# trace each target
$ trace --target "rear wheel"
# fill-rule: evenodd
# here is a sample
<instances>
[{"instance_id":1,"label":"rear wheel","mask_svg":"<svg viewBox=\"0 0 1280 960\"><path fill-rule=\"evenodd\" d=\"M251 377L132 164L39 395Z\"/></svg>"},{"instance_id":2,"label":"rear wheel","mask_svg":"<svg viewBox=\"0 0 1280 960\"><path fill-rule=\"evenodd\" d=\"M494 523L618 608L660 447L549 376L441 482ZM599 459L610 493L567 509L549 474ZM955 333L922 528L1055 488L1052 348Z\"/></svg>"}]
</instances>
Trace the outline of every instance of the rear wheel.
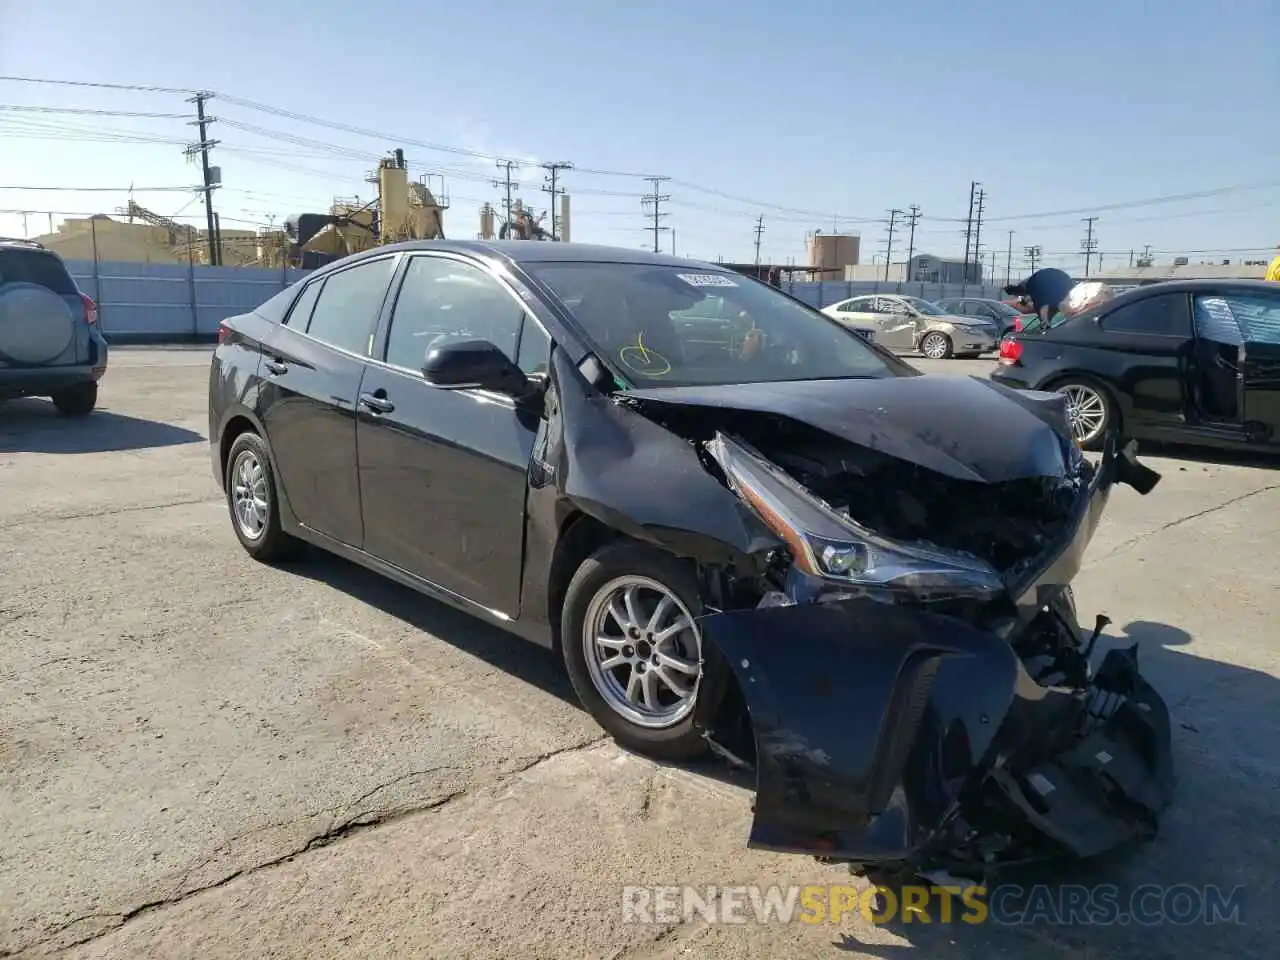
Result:
<instances>
[{"instance_id":1,"label":"rear wheel","mask_svg":"<svg viewBox=\"0 0 1280 960\"><path fill-rule=\"evenodd\" d=\"M51 398L57 412L61 415L71 417L81 417L89 415L96 407L98 388L97 382L73 386L53 393Z\"/></svg>"},{"instance_id":2,"label":"rear wheel","mask_svg":"<svg viewBox=\"0 0 1280 960\"><path fill-rule=\"evenodd\" d=\"M620 745L653 758L675 761L694 759L708 753L706 741L694 727L693 714L701 688L701 632L696 618L702 613L698 583L691 567L664 553L635 543L614 543L602 548L583 563L569 583L561 619L561 648L567 671L583 706Z\"/></svg>"},{"instance_id":3,"label":"rear wheel","mask_svg":"<svg viewBox=\"0 0 1280 960\"><path fill-rule=\"evenodd\" d=\"M265 442L256 433L244 432L236 438L228 454L224 484L229 511L235 533L245 550L254 558L265 563L279 562L296 556L302 543L282 530L280 525L276 484Z\"/></svg>"},{"instance_id":4,"label":"rear wheel","mask_svg":"<svg viewBox=\"0 0 1280 960\"><path fill-rule=\"evenodd\" d=\"M950 358L953 350L953 344L947 335L937 332L929 332L921 339L919 348L921 353L927 358L937 360Z\"/></svg>"},{"instance_id":5,"label":"rear wheel","mask_svg":"<svg viewBox=\"0 0 1280 960\"><path fill-rule=\"evenodd\" d=\"M1107 433L1113 429L1116 417L1113 402L1106 388L1091 380L1082 378L1063 381L1055 384L1053 389L1067 397L1067 418L1073 437L1083 449L1094 451L1101 449Z\"/></svg>"}]
</instances>

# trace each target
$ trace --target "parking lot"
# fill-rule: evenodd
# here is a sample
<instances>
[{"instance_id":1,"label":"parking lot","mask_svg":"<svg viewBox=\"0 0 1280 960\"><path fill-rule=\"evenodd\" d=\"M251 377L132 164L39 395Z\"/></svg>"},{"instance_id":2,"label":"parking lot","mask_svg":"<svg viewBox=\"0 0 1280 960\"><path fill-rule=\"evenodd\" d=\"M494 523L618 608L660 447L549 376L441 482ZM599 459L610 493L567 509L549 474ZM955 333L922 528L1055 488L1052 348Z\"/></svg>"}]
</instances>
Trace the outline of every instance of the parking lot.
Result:
<instances>
[{"instance_id":1,"label":"parking lot","mask_svg":"<svg viewBox=\"0 0 1280 960\"><path fill-rule=\"evenodd\" d=\"M1063 925L872 924L854 913L830 924L625 923L619 903L626 884L841 884L849 874L811 860L747 851L750 786L721 768L666 768L619 751L577 706L555 656L335 559L315 555L284 570L253 563L236 543L208 462L205 349L133 349L114 352L98 412L87 421L58 420L45 400L0 406L0 891L0 956L139 957L770 957L1144 958L1272 956L1280 927L1277 912L1280 673L1280 470L1146 455L1165 480L1149 498L1118 489L1076 587L1083 620L1105 611L1115 642L1140 641L1143 668L1173 708L1179 790L1158 838L1139 852L1073 870L1071 882L1245 887L1240 925ZM930 374L986 374L991 361L919 361Z\"/></svg>"}]
</instances>

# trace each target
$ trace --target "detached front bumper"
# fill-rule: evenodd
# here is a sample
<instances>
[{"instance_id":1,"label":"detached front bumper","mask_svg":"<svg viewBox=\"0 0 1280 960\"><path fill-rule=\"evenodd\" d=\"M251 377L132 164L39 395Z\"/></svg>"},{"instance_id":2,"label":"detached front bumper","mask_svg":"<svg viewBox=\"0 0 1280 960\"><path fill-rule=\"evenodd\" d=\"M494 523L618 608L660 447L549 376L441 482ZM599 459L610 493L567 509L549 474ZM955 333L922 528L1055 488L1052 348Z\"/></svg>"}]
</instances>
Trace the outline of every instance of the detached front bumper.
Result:
<instances>
[{"instance_id":1,"label":"detached front bumper","mask_svg":"<svg viewBox=\"0 0 1280 960\"><path fill-rule=\"evenodd\" d=\"M718 613L702 620L709 683L733 675L745 701L754 737L757 790L751 847L812 855L892 871L919 872L938 869L981 877L994 867L1033 860L1091 856L1133 840L1149 839L1173 789L1168 708L1137 672L1136 648L1109 652L1090 682L1071 688L1037 684L1014 650L1020 631L1032 630L1075 575L1114 482L1125 482L1146 493L1159 477L1111 445L1058 546L1009 583L1016 614L982 626L914 607L854 599Z\"/></svg>"}]
</instances>

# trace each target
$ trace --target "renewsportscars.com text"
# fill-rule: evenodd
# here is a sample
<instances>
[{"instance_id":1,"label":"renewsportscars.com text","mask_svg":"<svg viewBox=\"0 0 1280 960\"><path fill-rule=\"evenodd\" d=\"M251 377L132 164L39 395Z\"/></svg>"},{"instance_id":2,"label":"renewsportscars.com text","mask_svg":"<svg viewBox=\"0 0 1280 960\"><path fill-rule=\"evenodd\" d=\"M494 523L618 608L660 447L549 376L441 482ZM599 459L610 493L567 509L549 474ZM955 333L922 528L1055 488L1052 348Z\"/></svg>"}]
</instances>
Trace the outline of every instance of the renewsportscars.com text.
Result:
<instances>
[{"instance_id":1,"label":"renewsportscars.com text","mask_svg":"<svg viewBox=\"0 0 1280 960\"><path fill-rule=\"evenodd\" d=\"M1242 923L1243 887L1224 889L1212 886L1145 884L1126 891L1115 885L998 886L988 890L981 886L907 886L896 889L848 885L765 886L626 886L622 892L623 922L669 924L701 920L713 923L752 924L834 924L859 916L870 923L947 923L1014 925L1190 925Z\"/></svg>"}]
</instances>

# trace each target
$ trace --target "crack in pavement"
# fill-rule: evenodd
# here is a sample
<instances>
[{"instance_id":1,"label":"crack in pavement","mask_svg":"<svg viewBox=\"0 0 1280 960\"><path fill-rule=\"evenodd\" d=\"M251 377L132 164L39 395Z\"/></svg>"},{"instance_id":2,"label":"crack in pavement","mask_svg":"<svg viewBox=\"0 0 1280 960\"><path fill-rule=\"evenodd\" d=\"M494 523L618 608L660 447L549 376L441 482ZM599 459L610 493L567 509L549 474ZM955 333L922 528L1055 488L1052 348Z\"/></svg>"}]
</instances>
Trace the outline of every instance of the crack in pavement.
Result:
<instances>
[{"instance_id":1,"label":"crack in pavement","mask_svg":"<svg viewBox=\"0 0 1280 960\"><path fill-rule=\"evenodd\" d=\"M0 530L8 530L24 526L37 524L72 520L93 519L124 514L166 509L174 507L207 503L222 503L222 497L202 497L193 499L185 499L168 502L62 514L54 514L23 518L7 524L0 524Z\"/></svg>"},{"instance_id":2,"label":"crack in pavement","mask_svg":"<svg viewBox=\"0 0 1280 960\"><path fill-rule=\"evenodd\" d=\"M1280 489L1280 482L1264 486L1232 498L1221 503L1164 523L1153 529L1139 534L1123 542L1104 554L1090 560L1084 564L1086 568L1110 558L1152 537L1172 528L1220 511L1262 494Z\"/></svg>"},{"instance_id":3,"label":"crack in pavement","mask_svg":"<svg viewBox=\"0 0 1280 960\"><path fill-rule=\"evenodd\" d=\"M186 871L175 892L121 912L85 914L52 928L42 938L12 950L0 948L0 958L13 957L32 949L52 947L55 953L62 953L116 932L135 919L222 887L236 880L280 865L308 852L327 846L356 834L414 816L437 811L458 799L501 784L559 756L587 750L610 738L606 733L586 741L536 755L515 768L488 780L409 806L380 811L362 811L341 820L287 852L260 863L235 869L217 880L189 889L183 889L187 878L216 858L217 854L241 838L277 826L286 826L339 810L348 809L405 780L431 771L412 771L379 785L355 800L281 824L258 828L224 842L214 853ZM92 933L67 943L53 946L60 935L79 924L96 920L107 921L106 925Z\"/></svg>"}]
</instances>

